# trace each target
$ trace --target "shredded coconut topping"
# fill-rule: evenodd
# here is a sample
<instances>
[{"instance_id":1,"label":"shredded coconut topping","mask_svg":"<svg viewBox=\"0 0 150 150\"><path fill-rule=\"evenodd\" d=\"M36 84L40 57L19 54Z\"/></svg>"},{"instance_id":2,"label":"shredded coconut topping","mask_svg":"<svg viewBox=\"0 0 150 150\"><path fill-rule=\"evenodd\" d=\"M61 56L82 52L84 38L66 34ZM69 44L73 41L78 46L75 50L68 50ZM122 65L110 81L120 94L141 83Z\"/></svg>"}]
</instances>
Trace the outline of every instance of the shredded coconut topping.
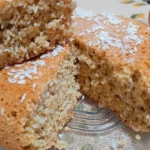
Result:
<instances>
[{"instance_id":1,"label":"shredded coconut topping","mask_svg":"<svg viewBox=\"0 0 150 150\"><path fill-rule=\"evenodd\" d=\"M136 34L138 31L139 27L136 25L134 25L131 21L128 25L127 30L126 28L126 33L127 31L128 35L124 37L124 41L125 43L130 42L136 42L135 46L136 45L139 45L142 41L142 37L138 37Z\"/></svg>"},{"instance_id":2,"label":"shredded coconut topping","mask_svg":"<svg viewBox=\"0 0 150 150\"><path fill-rule=\"evenodd\" d=\"M87 28L82 28L82 29L78 35L81 36L88 36L90 37L88 43L89 46L94 46L98 47L102 50L108 50L112 47L119 49L122 55L135 55L138 49L137 48L138 45L142 43L143 39L141 35L138 35L138 32L139 26L135 25L133 22L129 22L127 25L123 23L124 21L117 16L113 14L109 13L102 12L100 15L97 15L84 10L76 9L75 13L76 17L78 17L86 19L86 21L92 21L92 22L89 26L87 23ZM133 60L131 59L129 60L124 60L129 63L133 63ZM122 32L123 34L123 38L121 34L116 34L116 32ZM81 26L84 26L84 22L80 22ZM112 28L112 30L109 29Z\"/></svg>"},{"instance_id":3,"label":"shredded coconut topping","mask_svg":"<svg viewBox=\"0 0 150 150\"><path fill-rule=\"evenodd\" d=\"M120 19L115 15L111 13L102 12L101 15L102 15L107 18L108 18L108 21L105 22L107 23L111 22L110 23L115 25L120 24L124 21Z\"/></svg>"},{"instance_id":4,"label":"shredded coconut topping","mask_svg":"<svg viewBox=\"0 0 150 150\"><path fill-rule=\"evenodd\" d=\"M1 115L4 116L4 107L2 107L1 110Z\"/></svg>"},{"instance_id":5,"label":"shredded coconut topping","mask_svg":"<svg viewBox=\"0 0 150 150\"><path fill-rule=\"evenodd\" d=\"M74 16L78 16L82 18L84 18L88 17L88 18L96 16L98 14L95 14L95 13L91 11L87 11L81 8L77 7L74 12Z\"/></svg>"},{"instance_id":6,"label":"shredded coconut topping","mask_svg":"<svg viewBox=\"0 0 150 150\"><path fill-rule=\"evenodd\" d=\"M38 67L41 67L46 65L46 62L43 60L35 60L37 61L32 61L28 62L26 66L23 65L25 64L19 64L15 65L16 68L15 69L11 69L7 74L9 75L8 81L13 84L18 84L23 85L21 84L26 84L26 80L27 78L32 80L33 79L38 79L42 74L43 73L38 71ZM54 49L54 50L48 53L41 56L40 58L42 59L51 57L55 57L61 52L65 50L65 48L59 45ZM33 90L35 89L36 85L35 83L33 86ZM9 67L5 67L5 69L9 69Z\"/></svg>"},{"instance_id":7,"label":"shredded coconut topping","mask_svg":"<svg viewBox=\"0 0 150 150\"><path fill-rule=\"evenodd\" d=\"M33 91L34 91L37 85L37 83L34 83L32 89L33 87Z\"/></svg>"},{"instance_id":8,"label":"shredded coconut topping","mask_svg":"<svg viewBox=\"0 0 150 150\"><path fill-rule=\"evenodd\" d=\"M118 47L116 48L121 48L122 46L121 40L120 40L116 38L111 37L108 32L102 31L101 30L100 34L96 35L96 37L100 39L102 44L102 49L105 50L109 49L110 47L108 46Z\"/></svg>"},{"instance_id":9,"label":"shredded coconut topping","mask_svg":"<svg viewBox=\"0 0 150 150\"><path fill-rule=\"evenodd\" d=\"M54 56L54 57L58 55L58 54L64 50L65 50L65 48L59 45L57 46L56 47L52 52L52 56Z\"/></svg>"},{"instance_id":10,"label":"shredded coconut topping","mask_svg":"<svg viewBox=\"0 0 150 150\"><path fill-rule=\"evenodd\" d=\"M86 99L85 98L84 94L83 96L82 94L82 100Z\"/></svg>"},{"instance_id":11,"label":"shredded coconut topping","mask_svg":"<svg viewBox=\"0 0 150 150\"><path fill-rule=\"evenodd\" d=\"M21 104L26 98L26 95L28 94L25 93L20 100Z\"/></svg>"},{"instance_id":12,"label":"shredded coconut topping","mask_svg":"<svg viewBox=\"0 0 150 150\"><path fill-rule=\"evenodd\" d=\"M128 63L133 64L134 62L134 58L127 58L129 59L125 58L124 61Z\"/></svg>"},{"instance_id":13,"label":"shredded coconut topping","mask_svg":"<svg viewBox=\"0 0 150 150\"><path fill-rule=\"evenodd\" d=\"M46 58L55 57L56 56L61 52L65 50L65 48L59 45L57 45L55 49L53 51L43 55L40 57L41 59Z\"/></svg>"},{"instance_id":14,"label":"shredded coconut topping","mask_svg":"<svg viewBox=\"0 0 150 150\"><path fill-rule=\"evenodd\" d=\"M9 74L10 78L8 78L8 80L10 83L25 84L26 82L26 78L33 79L39 78L42 74L41 72L38 72L38 66L43 66L47 65L44 63L46 62L42 60L38 60L34 62L28 62L28 67L27 65L24 69L20 69L14 70L16 69L11 69L9 73L8 71L8 76ZM18 68L20 67L22 66L18 66Z\"/></svg>"}]
</instances>

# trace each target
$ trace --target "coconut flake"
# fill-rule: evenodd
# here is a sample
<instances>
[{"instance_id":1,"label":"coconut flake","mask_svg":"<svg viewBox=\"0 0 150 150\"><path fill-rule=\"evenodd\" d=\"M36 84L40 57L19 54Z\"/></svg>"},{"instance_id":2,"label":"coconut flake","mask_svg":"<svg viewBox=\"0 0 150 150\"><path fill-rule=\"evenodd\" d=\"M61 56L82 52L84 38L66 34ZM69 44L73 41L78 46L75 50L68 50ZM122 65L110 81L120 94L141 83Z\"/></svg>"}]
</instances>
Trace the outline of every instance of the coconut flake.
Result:
<instances>
[{"instance_id":1,"label":"coconut flake","mask_svg":"<svg viewBox=\"0 0 150 150\"><path fill-rule=\"evenodd\" d=\"M64 50L65 50L65 48L59 45L57 46L56 47L52 52L52 56L54 56L54 57L58 55L58 54Z\"/></svg>"},{"instance_id":2,"label":"coconut flake","mask_svg":"<svg viewBox=\"0 0 150 150\"><path fill-rule=\"evenodd\" d=\"M24 80L20 80L16 83L21 84L25 84L27 82Z\"/></svg>"},{"instance_id":3,"label":"coconut flake","mask_svg":"<svg viewBox=\"0 0 150 150\"><path fill-rule=\"evenodd\" d=\"M34 92L36 85L37 87L37 83L34 83L32 87L33 89Z\"/></svg>"},{"instance_id":4,"label":"coconut flake","mask_svg":"<svg viewBox=\"0 0 150 150\"><path fill-rule=\"evenodd\" d=\"M51 56L51 54L49 53L45 54L42 54L44 55L40 56L41 59L48 58L52 57Z\"/></svg>"},{"instance_id":5,"label":"coconut flake","mask_svg":"<svg viewBox=\"0 0 150 150\"><path fill-rule=\"evenodd\" d=\"M124 21L120 19L115 15L111 13L102 12L101 15L109 19L107 20L109 21L104 22L106 23L110 23L115 25L120 24Z\"/></svg>"},{"instance_id":6,"label":"coconut flake","mask_svg":"<svg viewBox=\"0 0 150 150\"><path fill-rule=\"evenodd\" d=\"M1 115L4 116L4 107L2 107L1 110Z\"/></svg>"},{"instance_id":7,"label":"coconut flake","mask_svg":"<svg viewBox=\"0 0 150 150\"><path fill-rule=\"evenodd\" d=\"M25 93L20 100L21 104L26 98L26 95L28 94Z\"/></svg>"},{"instance_id":8,"label":"coconut flake","mask_svg":"<svg viewBox=\"0 0 150 150\"><path fill-rule=\"evenodd\" d=\"M83 10L85 9L77 7L74 12L74 16L77 16L81 18L87 18L85 17L90 18L91 18L97 15L98 14L96 14L91 11Z\"/></svg>"},{"instance_id":9,"label":"coconut flake","mask_svg":"<svg viewBox=\"0 0 150 150\"><path fill-rule=\"evenodd\" d=\"M38 66L42 66L41 67L46 65L45 61L41 60L37 60L39 61L32 62L28 62L29 66L27 66L23 69L19 69L15 70L16 69L9 70L11 71L7 73L10 77L9 76L8 80L10 83L25 84L26 82L25 78L26 80L26 78L31 79L35 79L36 77L36 79L42 75L42 73L38 72ZM20 67L22 66L18 66L18 68Z\"/></svg>"},{"instance_id":10,"label":"coconut flake","mask_svg":"<svg viewBox=\"0 0 150 150\"><path fill-rule=\"evenodd\" d=\"M122 41L116 38L111 37L108 32L102 31L101 30L100 34L99 34L95 36L101 40L102 48L102 50L106 50L110 48L110 46L117 47L118 48L122 48L123 47L121 42Z\"/></svg>"},{"instance_id":11,"label":"coconut flake","mask_svg":"<svg viewBox=\"0 0 150 150\"><path fill-rule=\"evenodd\" d=\"M85 98L85 96L83 94L81 99L84 100Z\"/></svg>"},{"instance_id":12,"label":"coconut flake","mask_svg":"<svg viewBox=\"0 0 150 150\"><path fill-rule=\"evenodd\" d=\"M129 59L125 58L123 59L128 63L133 64L134 63L134 59L132 58L127 58Z\"/></svg>"}]
</instances>

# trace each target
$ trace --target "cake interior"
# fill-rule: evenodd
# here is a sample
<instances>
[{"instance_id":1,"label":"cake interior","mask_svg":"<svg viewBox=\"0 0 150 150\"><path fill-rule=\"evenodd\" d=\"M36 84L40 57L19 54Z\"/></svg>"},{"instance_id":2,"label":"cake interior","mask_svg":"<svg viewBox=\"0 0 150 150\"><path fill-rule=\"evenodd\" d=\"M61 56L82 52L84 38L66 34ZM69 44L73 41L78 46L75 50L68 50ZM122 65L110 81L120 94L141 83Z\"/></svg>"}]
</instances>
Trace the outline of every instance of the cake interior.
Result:
<instances>
[{"instance_id":1,"label":"cake interior","mask_svg":"<svg viewBox=\"0 0 150 150\"><path fill-rule=\"evenodd\" d=\"M81 43L77 42L75 43L78 53L78 59L80 68L79 73L77 79L80 85L82 93L86 94L95 100L101 105L112 110L128 125L137 131L141 131L145 132L150 130L150 116L149 114L150 110L150 106L149 99L150 95L146 88L144 88L142 76L138 71L128 67L127 65L113 64L106 55L104 51L100 53L96 53L95 49L89 48L85 46Z\"/></svg>"},{"instance_id":2,"label":"cake interior","mask_svg":"<svg viewBox=\"0 0 150 150\"><path fill-rule=\"evenodd\" d=\"M79 88L79 84L75 81L75 77L77 74L76 58L73 52L70 52L67 56L65 60L63 62L59 71L58 72L57 79L51 80L45 88L42 94L38 104L36 105L35 110L30 116L28 120L24 125L25 135L29 140L29 142L24 145L24 149L30 150L31 149L42 150L46 148L47 149L49 148L57 142L59 133L67 122L72 116L72 110L77 101L77 100L80 96L80 93L78 92Z\"/></svg>"},{"instance_id":3,"label":"cake interior","mask_svg":"<svg viewBox=\"0 0 150 150\"><path fill-rule=\"evenodd\" d=\"M0 29L1 27L0 36L0 53L4 52L7 53L7 57L12 58L10 59L13 63L13 59L14 54L16 59L20 57L27 59L35 55L40 52L44 52L45 48L47 50L54 48L55 44L65 43L66 38L70 37L70 29L71 17L74 6L71 0L48 0L50 1L44 0L14 0L10 1L1 4L0 17Z\"/></svg>"}]
</instances>

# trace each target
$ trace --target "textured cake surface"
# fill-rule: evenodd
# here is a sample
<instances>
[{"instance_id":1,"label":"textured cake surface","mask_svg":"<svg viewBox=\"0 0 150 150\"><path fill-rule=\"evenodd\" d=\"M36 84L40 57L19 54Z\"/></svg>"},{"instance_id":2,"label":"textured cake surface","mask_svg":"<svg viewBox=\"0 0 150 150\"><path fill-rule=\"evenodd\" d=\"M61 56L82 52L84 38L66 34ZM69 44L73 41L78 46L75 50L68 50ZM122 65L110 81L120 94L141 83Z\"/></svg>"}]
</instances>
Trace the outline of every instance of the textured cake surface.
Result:
<instances>
[{"instance_id":1,"label":"textured cake surface","mask_svg":"<svg viewBox=\"0 0 150 150\"><path fill-rule=\"evenodd\" d=\"M37 149L40 150L44 150L49 148L57 142L59 132L61 131L64 125L69 119L71 116L71 111L76 102L77 99L80 95L78 91L79 85L75 81L74 77L76 74L76 67L74 64L75 58L74 54L70 52L70 47L66 45L65 47L58 45L53 51L43 55L35 60L29 61L24 63L20 65L16 65L11 67L7 67L1 70L0 75L0 88L1 86L0 95L0 145L12 150L24 150L22 149L31 150Z\"/></svg>"},{"instance_id":2,"label":"textured cake surface","mask_svg":"<svg viewBox=\"0 0 150 150\"><path fill-rule=\"evenodd\" d=\"M44 0L1 0L0 3L0 61L0 68L3 68L5 66L23 62L25 60L27 60L54 48L55 48L55 45L65 43L66 40L69 40L72 33L70 28L71 22L71 18L72 12L74 8L74 3L70 0L48 0L50 1Z\"/></svg>"},{"instance_id":3,"label":"textured cake surface","mask_svg":"<svg viewBox=\"0 0 150 150\"><path fill-rule=\"evenodd\" d=\"M87 12L80 9L76 9L74 16L75 40L75 44L78 50L79 56L78 56L80 67L80 75L78 76L78 80L81 85L81 90L85 93L101 103L106 107L110 108L118 114L126 124L138 131L150 131L150 116L149 118L150 110L150 93L149 89L150 85L150 76L149 72L150 64L150 28L146 25L136 21L126 18L122 16L118 16L104 12L100 14L95 14L92 12Z\"/></svg>"}]
</instances>

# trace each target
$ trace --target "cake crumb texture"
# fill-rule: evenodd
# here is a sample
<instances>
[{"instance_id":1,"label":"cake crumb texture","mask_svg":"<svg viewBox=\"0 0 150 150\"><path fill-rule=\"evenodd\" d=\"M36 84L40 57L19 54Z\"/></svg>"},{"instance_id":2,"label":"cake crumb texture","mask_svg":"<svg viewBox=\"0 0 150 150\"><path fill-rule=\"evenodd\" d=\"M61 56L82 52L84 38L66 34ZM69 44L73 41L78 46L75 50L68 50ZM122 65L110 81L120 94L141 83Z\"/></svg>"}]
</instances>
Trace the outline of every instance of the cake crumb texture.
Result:
<instances>
[{"instance_id":1,"label":"cake crumb texture","mask_svg":"<svg viewBox=\"0 0 150 150\"><path fill-rule=\"evenodd\" d=\"M150 43L149 45L150 37L150 27L144 24L128 18L122 16L118 16L110 13L103 12L100 14L96 14L91 12L87 12L80 9L76 9L74 16L74 21L73 26L75 29L74 35L75 39L75 43L78 53L78 57L80 68L78 79L81 86L81 91L91 97L95 100L99 102L99 104L114 111L126 124L134 129L133 130L146 132L150 131L150 121L149 117L150 111L150 92L149 88L150 76L149 70L150 66Z\"/></svg>"},{"instance_id":2,"label":"cake crumb texture","mask_svg":"<svg viewBox=\"0 0 150 150\"><path fill-rule=\"evenodd\" d=\"M0 3L0 61L0 68L3 68L5 66L23 62L25 60L27 60L52 49L54 49L57 44L63 44L71 38L72 32L70 26L72 21L71 20L72 12L75 6L72 0L14 0L1 0Z\"/></svg>"}]
</instances>

